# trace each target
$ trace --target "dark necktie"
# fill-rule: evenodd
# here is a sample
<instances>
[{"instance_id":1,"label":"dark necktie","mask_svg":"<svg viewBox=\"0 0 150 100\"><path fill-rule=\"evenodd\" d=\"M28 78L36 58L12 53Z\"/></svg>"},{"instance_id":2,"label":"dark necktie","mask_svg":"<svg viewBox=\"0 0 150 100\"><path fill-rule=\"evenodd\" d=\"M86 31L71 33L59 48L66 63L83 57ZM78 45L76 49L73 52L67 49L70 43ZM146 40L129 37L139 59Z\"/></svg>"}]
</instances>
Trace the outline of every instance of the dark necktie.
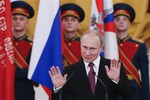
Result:
<instances>
[{"instance_id":1,"label":"dark necktie","mask_svg":"<svg viewBox=\"0 0 150 100\"><path fill-rule=\"evenodd\" d=\"M91 61L88 66L90 67L90 72L89 70L88 76L91 87L91 89L94 96L95 86L95 77L93 73L94 73L94 69L93 68L94 65Z\"/></svg>"}]
</instances>

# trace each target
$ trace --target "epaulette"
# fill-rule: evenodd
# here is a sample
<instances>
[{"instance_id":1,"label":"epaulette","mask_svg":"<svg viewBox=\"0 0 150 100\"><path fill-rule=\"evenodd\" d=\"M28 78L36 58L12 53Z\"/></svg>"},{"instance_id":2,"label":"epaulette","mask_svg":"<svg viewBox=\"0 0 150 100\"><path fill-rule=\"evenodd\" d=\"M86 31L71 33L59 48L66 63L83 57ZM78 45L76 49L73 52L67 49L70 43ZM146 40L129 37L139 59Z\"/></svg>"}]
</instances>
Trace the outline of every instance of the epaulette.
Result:
<instances>
[{"instance_id":1,"label":"epaulette","mask_svg":"<svg viewBox=\"0 0 150 100\"><path fill-rule=\"evenodd\" d=\"M27 40L31 42L34 42L32 41L34 40L29 37L27 37Z\"/></svg>"},{"instance_id":2,"label":"epaulette","mask_svg":"<svg viewBox=\"0 0 150 100\"><path fill-rule=\"evenodd\" d=\"M132 38L133 40L139 42L140 43L144 43L144 41L140 39L134 38Z\"/></svg>"}]
</instances>

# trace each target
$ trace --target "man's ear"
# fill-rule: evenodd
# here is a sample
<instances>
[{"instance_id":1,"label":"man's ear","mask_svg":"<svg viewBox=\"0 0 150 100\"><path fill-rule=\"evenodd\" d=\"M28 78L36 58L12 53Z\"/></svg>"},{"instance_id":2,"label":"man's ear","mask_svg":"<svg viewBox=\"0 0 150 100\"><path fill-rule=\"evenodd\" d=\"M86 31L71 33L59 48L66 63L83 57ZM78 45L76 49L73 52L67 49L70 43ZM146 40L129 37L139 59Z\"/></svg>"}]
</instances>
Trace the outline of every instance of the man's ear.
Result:
<instances>
[{"instance_id":1,"label":"man's ear","mask_svg":"<svg viewBox=\"0 0 150 100\"><path fill-rule=\"evenodd\" d=\"M129 27L130 27L132 23L131 22L130 20L129 22Z\"/></svg>"},{"instance_id":2,"label":"man's ear","mask_svg":"<svg viewBox=\"0 0 150 100\"><path fill-rule=\"evenodd\" d=\"M78 20L78 29L80 29L80 22Z\"/></svg>"},{"instance_id":3,"label":"man's ear","mask_svg":"<svg viewBox=\"0 0 150 100\"><path fill-rule=\"evenodd\" d=\"M101 51L100 51L101 53L104 49L104 44L101 44L100 48L101 46Z\"/></svg>"},{"instance_id":4,"label":"man's ear","mask_svg":"<svg viewBox=\"0 0 150 100\"><path fill-rule=\"evenodd\" d=\"M29 20L27 20L27 26L29 26Z\"/></svg>"}]
</instances>

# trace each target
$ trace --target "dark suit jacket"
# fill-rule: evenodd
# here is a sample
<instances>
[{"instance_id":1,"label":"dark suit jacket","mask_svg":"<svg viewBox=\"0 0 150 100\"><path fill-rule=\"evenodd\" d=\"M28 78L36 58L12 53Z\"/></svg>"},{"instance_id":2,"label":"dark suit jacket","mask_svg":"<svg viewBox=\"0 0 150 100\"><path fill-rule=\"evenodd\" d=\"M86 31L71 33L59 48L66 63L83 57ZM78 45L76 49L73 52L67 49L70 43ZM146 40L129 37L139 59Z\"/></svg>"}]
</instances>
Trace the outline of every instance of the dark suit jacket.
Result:
<instances>
[{"instance_id":1,"label":"dark suit jacket","mask_svg":"<svg viewBox=\"0 0 150 100\"><path fill-rule=\"evenodd\" d=\"M64 69L64 73L66 73L69 75L68 77L73 73L74 73L62 89L61 91L60 89L62 96L62 100L67 100L68 96L71 96L73 100L106 100L105 96L106 92L106 90L99 80L97 80L96 88L95 90L95 94L93 95L91 90L90 85L87 74L86 73L85 66L83 60L81 59L80 61ZM102 57L101 58L101 62L100 64L98 77L100 78L107 87L108 93L108 100L118 100L118 94L120 94L120 95L128 100L132 97L133 92L131 87L126 76L122 65L121 69L121 72L120 79L118 84L116 84L109 79L106 73L105 68L104 66L107 65L109 66L110 62L111 61ZM58 95L61 93L59 92L57 93L53 93L52 98L53 96L53 100L59 100Z\"/></svg>"}]
</instances>

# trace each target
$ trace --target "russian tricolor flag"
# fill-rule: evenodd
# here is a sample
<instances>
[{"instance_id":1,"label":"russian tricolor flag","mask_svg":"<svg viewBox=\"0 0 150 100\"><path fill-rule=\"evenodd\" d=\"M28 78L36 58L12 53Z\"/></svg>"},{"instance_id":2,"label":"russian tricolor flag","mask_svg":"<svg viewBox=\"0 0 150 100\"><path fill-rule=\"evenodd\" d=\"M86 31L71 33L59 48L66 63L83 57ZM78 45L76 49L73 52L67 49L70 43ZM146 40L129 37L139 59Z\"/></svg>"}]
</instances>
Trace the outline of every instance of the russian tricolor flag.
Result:
<instances>
[{"instance_id":1,"label":"russian tricolor flag","mask_svg":"<svg viewBox=\"0 0 150 100\"><path fill-rule=\"evenodd\" d=\"M105 58L112 59L119 59L118 56L118 51L117 40L115 30L114 20L113 9L113 5L112 0L92 0L91 17L90 29L99 30L104 36L104 54Z\"/></svg>"},{"instance_id":2,"label":"russian tricolor flag","mask_svg":"<svg viewBox=\"0 0 150 100\"><path fill-rule=\"evenodd\" d=\"M104 14L105 12L104 21L104 31L105 29L104 36L105 49L104 47L105 55L105 57L111 59L119 59L118 52L117 38L116 36L115 29L114 20L114 16L113 5L112 0L104 0Z\"/></svg>"},{"instance_id":3,"label":"russian tricolor flag","mask_svg":"<svg viewBox=\"0 0 150 100\"><path fill-rule=\"evenodd\" d=\"M51 66L59 66L62 71L62 38L60 20L61 20L60 15L60 4L59 0L40 0L39 6L37 19L35 33L34 38L32 51L30 63L29 67L28 78L44 86L50 88L48 89L53 89L53 85L52 83L48 72Z\"/></svg>"}]
</instances>

